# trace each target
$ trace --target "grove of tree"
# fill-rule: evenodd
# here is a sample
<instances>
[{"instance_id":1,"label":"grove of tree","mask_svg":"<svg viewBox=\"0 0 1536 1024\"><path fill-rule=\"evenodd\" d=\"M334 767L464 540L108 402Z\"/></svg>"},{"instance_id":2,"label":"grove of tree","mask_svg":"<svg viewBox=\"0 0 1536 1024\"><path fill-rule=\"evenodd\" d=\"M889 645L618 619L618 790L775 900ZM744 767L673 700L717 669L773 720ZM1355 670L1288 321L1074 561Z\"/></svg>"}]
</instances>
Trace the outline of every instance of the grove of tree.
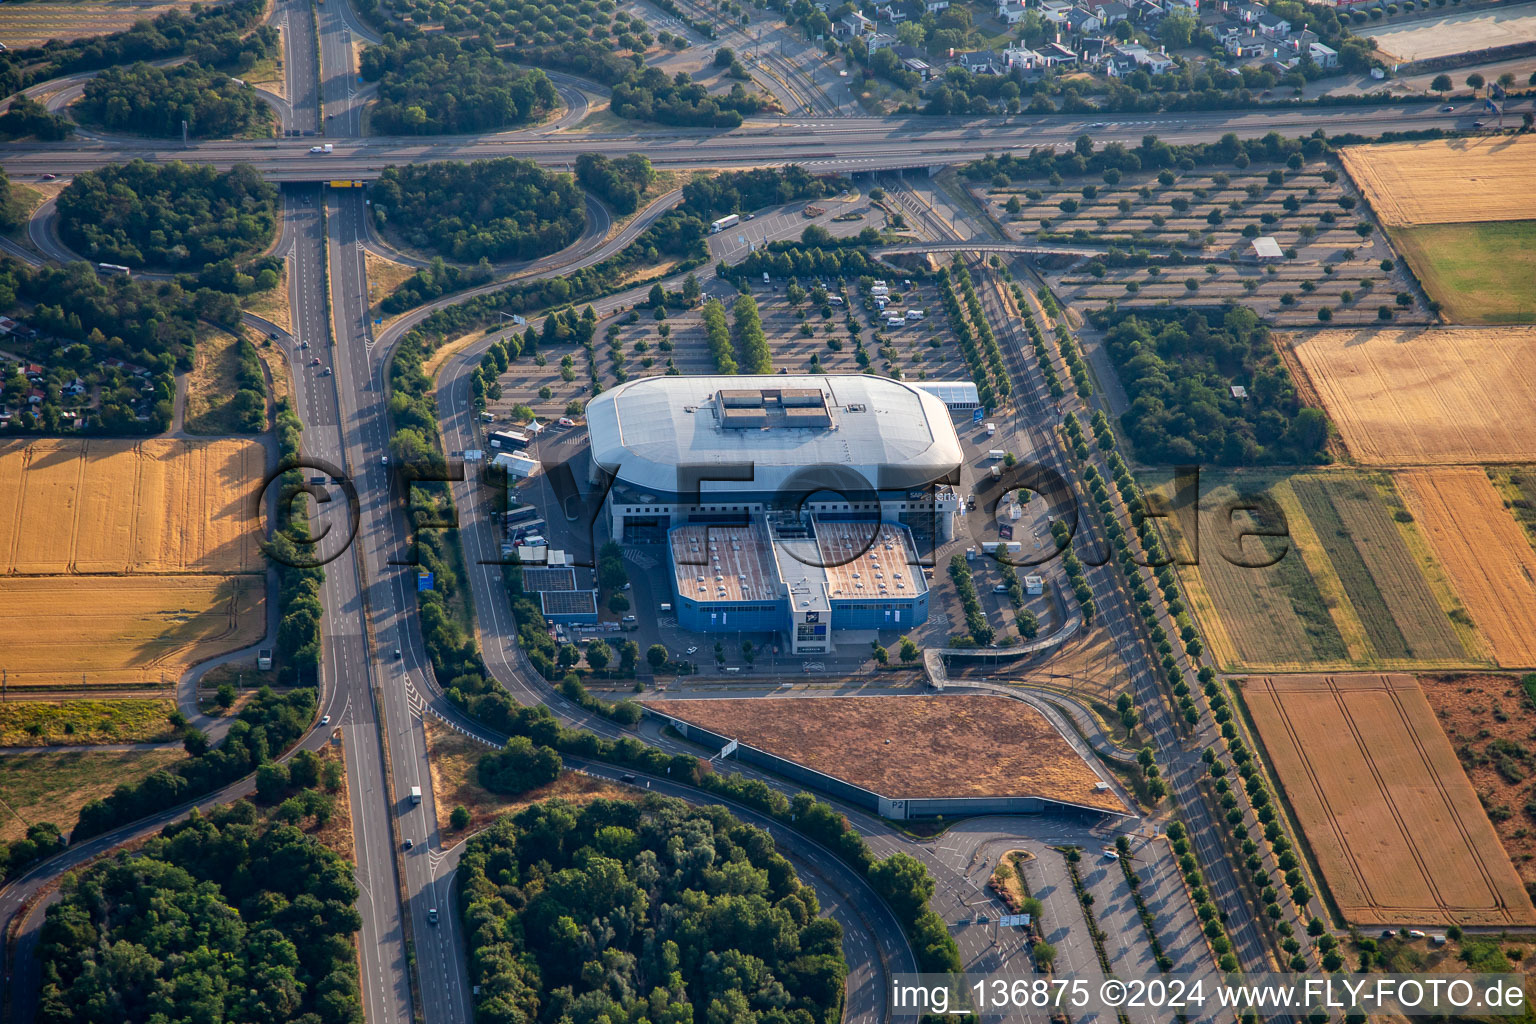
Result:
<instances>
[{"instance_id":1,"label":"grove of tree","mask_svg":"<svg viewBox=\"0 0 1536 1024\"><path fill-rule=\"evenodd\" d=\"M65 243L90 261L194 271L201 270L206 264L249 256L268 246L275 233L278 191L248 164L238 164L223 173L208 165L174 162L158 165L136 160L78 174L57 198L60 233Z\"/></svg>"},{"instance_id":2,"label":"grove of tree","mask_svg":"<svg viewBox=\"0 0 1536 1024\"><path fill-rule=\"evenodd\" d=\"M585 198L568 175L546 171L530 161L503 158L469 163L450 162L386 167L371 191L376 220L392 226L407 243L459 261L532 259L553 253L575 241L585 225Z\"/></svg>"},{"instance_id":3,"label":"grove of tree","mask_svg":"<svg viewBox=\"0 0 1536 1024\"><path fill-rule=\"evenodd\" d=\"M270 134L274 113L250 85L238 82L224 73L191 61L167 69L141 62L127 67L110 67L85 84L83 97L75 109L81 122L110 130L171 138L181 136L183 121L191 138L224 138L254 134Z\"/></svg>"},{"instance_id":4,"label":"grove of tree","mask_svg":"<svg viewBox=\"0 0 1536 1024\"><path fill-rule=\"evenodd\" d=\"M471 983L479 987L476 1019L482 1022L549 1021L648 1021L657 1024L750 1021L766 1024L831 1024L841 1019L847 966L841 950L842 927L821 914L817 898L776 850L768 833L740 822L719 806L695 808L674 799L651 796L641 802L598 800L578 807L557 799L528 807L472 839L461 863L461 910L468 939Z\"/></svg>"}]
</instances>

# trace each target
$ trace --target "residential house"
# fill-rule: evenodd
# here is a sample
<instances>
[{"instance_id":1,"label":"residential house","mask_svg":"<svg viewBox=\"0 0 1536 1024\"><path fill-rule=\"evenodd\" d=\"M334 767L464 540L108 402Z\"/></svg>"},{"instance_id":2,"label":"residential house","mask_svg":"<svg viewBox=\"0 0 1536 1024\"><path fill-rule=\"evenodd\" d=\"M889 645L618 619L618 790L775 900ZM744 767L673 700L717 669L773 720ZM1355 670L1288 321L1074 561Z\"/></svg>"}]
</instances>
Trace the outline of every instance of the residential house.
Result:
<instances>
[{"instance_id":1,"label":"residential house","mask_svg":"<svg viewBox=\"0 0 1536 1024\"><path fill-rule=\"evenodd\" d=\"M42 365L36 364L25 364L22 368L22 374L30 380L35 381L41 380L45 376L46 370Z\"/></svg>"},{"instance_id":2,"label":"residential house","mask_svg":"<svg viewBox=\"0 0 1536 1024\"><path fill-rule=\"evenodd\" d=\"M1255 28L1240 22L1227 22L1215 29L1215 33L1227 52L1234 56L1244 58L1259 56L1267 52L1268 46L1265 40L1259 37Z\"/></svg>"},{"instance_id":3,"label":"residential house","mask_svg":"<svg viewBox=\"0 0 1536 1024\"><path fill-rule=\"evenodd\" d=\"M69 383L65 384L61 390L64 396L73 397L83 394L86 390L86 386L80 377L76 376Z\"/></svg>"},{"instance_id":4,"label":"residential house","mask_svg":"<svg viewBox=\"0 0 1536 1024\"><path fill-rule=\"evenodd\" d=\"M1289 36L1291 32L1291 24L1286 20L1276 15L1267 12L1257 20L1257 24L1260 34L1270 39L1283 39Z\"/></svg>"},{"instance_id":5,"label":"residential house","mask_svg":"<svg viewBox=\"0 0 1536 1024\"><path fill-rule=\"evenodd\" d=\"M925 10L929 13L937 13L947 9L950 5L949 0L925 0Z\"/></svg>"},{"instance_id":6,"label":"residential house","mask_svg":"<svg viewBox=\"0 0 1536 1024\"><path fill-rule=\"evenodd\" d=\"M1092 37L1080 41L1078 45L1078 54L1083 66L1099 67L1113 55L1112 50L1113 40L1100 37Z\"/></svg>"},{"instance_id":7,"label":"residential house","mask_svg":"<svg viewBox=\"0 0 1536 1024\"><path fill-rule=\"evenodd\" d=\"M873 33L875 29L874 22L859 11L854 11L840 19L834 29L834 34L843 38L855 38Z\"/></svg>"},{"instance_id":8,"label":"residential house","mask_svg":"<svg viewBox=\"0 0 1536 1024\"><path fill-rule=\"evenodd\" d=\"M1102 29L1103 25L1102 19L1092 12L1081 7L1074 7L1067 15L1067 25L1072 32L1084 35L1096 33Z\"/></svg>"},{"instance_id":9,"label":"residential house","mask_svg":"<svg viewBox=\"0 0 1536 1024\"><path fill-rule=\"evenodd\" d=\"M33 388L28 391L27 396L27 401L29 405L38 405L42 404L46 397L45 392L39 389Z\"/></svg>"},{"instance_id":10,"label":"residential house","mask_svg":"<svg viewBox=\"0 0 1536 1024\"><path fill-rule=\"evenodd\" d=\"M1177 8L1181 8L1188 11L1193 14L1198 18L1199 14L1199 0L1166 0L1165 5L1165 11L1170 11Z\"/></svg>"},{"instance_id":11,"label":"residential house","mask_svg":"<svg viewBox=\"0 0 1536 1024\"><path fill-rule=\"evenodd\" d=\"M919 57L901 58L901 64L904 69L918 75L922 82L929 82L932 78L932 67L925 61Z\"/></svg>"},{"instance_id":12,"label":"residential house","mask_svg":"<svg viewBox=\"0 0 1536 1024\"><path fill-rule=\"evenodd\" d=\"M1044 60L1047 67L1068 66L1076 65L1078 61L1077 55L1070 49L1059 43L1049 43L1040 47L1039 52Z\"/></svg>"},{"instance_id":13,"label":"residential house","mask_svg":"<svg viewBox=\"0 0 1536 1024\"><path fill-rule=\"evenodd\" d=\"M874 33L865 37L868 54L872 55L880 50L896 46L897 39L891 35L880 33Z\"/></svg>"},{"instance_id":14,"label":"residential house","mask_svg":"<svg viewBox=\"0 0 1536 1024\"><path fill-rule=\"evenodd\" d=\"M1131 10L1126 5L1115 0L1092 0L1086 6L1099 17L1103 27L1110 27L1120 22L1129 20Z\"/></svg>"},{"instance_id":15,"label":"residential house","mask_svg":"<svg viewBox=\"0 0 1536 1024\"><path fill-rule=\"evenodd\" d=\"M1023 20L1026 12L1025 4L1016 0L1003 0L997 7L997 18L1007 25L1015 25Z\"/></svg>"},{"instance_id":16,"label":"residential house","mask_svg":"<svg viewBox=\"0 0 1536 1024\"><path fill-rule=\"evenodd\" d=\"M1023 47L1012 46L1004 49L1003 54L1003 65L1005 69L1010 70L1017 68L1025 70L1039 70L1044 68L1045 64L1043 56L1035 50Z\"/></svg>"},{"instance_id":17,"label":"residential house","mask_svg":"<svg viewBox=\"0 0 1536 1024\"><path fill-rule=\"evenodd\" d=\"M1313 60L1319 67L1332 69L1338 67L1339 56L1336 50L1323 43L1314 41L1309 44L1308 51Z\"/></svg>"},{"instance_id":18,"label":"residential house","mask_svg":"<svg viewBox=\"0 0 1536 1024\"><path fill-rule=\"evenodd\" d=\"M1001 73L1002 69L998 55L990 51L972 51L957 54L955 58L955 65L964 68L974 74L982 74L993 75Z\"/></svg>"},{"instance_id":19,"label":"residential house","mask_svg":"<svg viewBox=\"0 0 1536 1024\"><path fill-rule=\"evenodd\" d=\"M897 24L906 20L908 16L905 11L899 8L895 4L877 7L876 13L878 17L892 24Z\"/></svg>"},{"instance_id":20,"label":"residential house","mask_svg":"<svg viewBox=\"0 0 1536 1024\"><path fill-rule=\"evenodd\" d=\"M1133 65L1145 68L1150 74L1161 74L1171 69L1174 65L1173 61L1163 50L1150 51L1139 44L1117 44L1113 48L1116 55L1132 62Z\"/></svg>"},{"instance_id":21,"label":"residential house","mask_svg":"<svg viewBox=\"0 0 1536 1024\"><path fill-rule=\"evenodd\" d=\"M1134 0L1130 7L1132 20L1138 24L1150 29L1156 26L1166 14L1163 4L1156 0Z\"/></svg>"},{"instance_id":22,"label":"residential house","mask_svg":"<svg viewBox=\"0 0 1536 1024\"><path fill-rule=\"evenodd\" d=\"M1252 25L1256 25L1259 19L1269 14L1268 9L1262 5L1251 3L1240 3L1231 11L1241 23Z\"/></svg>"}]
</instances>

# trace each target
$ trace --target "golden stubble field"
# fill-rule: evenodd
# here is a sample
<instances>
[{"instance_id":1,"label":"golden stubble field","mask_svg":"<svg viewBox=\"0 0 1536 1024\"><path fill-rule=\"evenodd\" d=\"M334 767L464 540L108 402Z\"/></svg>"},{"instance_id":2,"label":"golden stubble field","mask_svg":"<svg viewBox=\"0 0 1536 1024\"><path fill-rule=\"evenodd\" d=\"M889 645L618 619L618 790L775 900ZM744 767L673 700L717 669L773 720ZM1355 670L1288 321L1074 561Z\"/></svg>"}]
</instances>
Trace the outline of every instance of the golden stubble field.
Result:
<instances>
[{"instance_id":1,"label":"golden stubble field","mask_svg":"<svg viewBox=\"0 0 1536 1024\"><path fill-rule=\"evenodd\" d=\"M1448 924L1520 927L1536 924L1536 912L1418 684L1408 675L1312 676L1252 677L1242 691L1270 759L1339 908L1349 923L1366 926Z\"/></svg>"},{"instance_id":2,"label":"golden stubble field","mask_svg":"<svg viewBox=\"0 0 1536 1024\"><path fill-rule=\"evenodd\" d=\"M265 448L258 441L236 439L180 440L51 439L0 444L0 663L13 687L162 687L202 660L259 643L266 631L266 562L259 545L256 503L265 470Z\"/></svg>"},{"instance_id":3,"label":"golden stubble field","mask_svg":"<svg viewBox=\"0 0 1536 1024\"><path fill-rule=\"evenodd\" d=\"M157 439L141 441L70 439L0 444L0 574L240 573L261 571L266 566L259 545L255 501L265 472L265 450L258 441L233 439L203 440Z\"/></svg>"},{"instance_id":4,"label":"golden stubble field","mask_svg":"<svg viewBox=\"0 0 1536 1024\"><path fill-rule=\"evenodd\" d=\"M1531 219L1533 215L1532 196L1536 194L1536 139L1527 136L1451 139L1344 148L1340 154L1343 164L1370 201L1379 218L1388 226Z\"/></svg>"},{"instance_id":5,"label":"golden stubble field","mask_svg":"<svg viewBox=\"0 0 1536 1024\"><path fill-rule=\"evenodd\" d=\"M1430 470L1406 470L1396 476L1407 508L1417 522L1466 609L1492 647L1495 660L1504 667L1536 666L1536 553L1483 470L1473 467Z\"/></svg>"},{"instance_id":6,"label":"golden stubble field","mask_svg":"<svg viewBox=\"0 0 1536 1024\"><path fill-rule=\"evenodd\" d=\"M1361 463L1383 465L1425 465L1536 461L1536 381L1528 371L1536 354L1536 327L1502 328L1399 328L1319 331L1296 344L1293 351L1352 454Z\"/></svg>"},{"instance_id":7,"label":"golden stubble field","mask_svg":"<svg viewBox=\"0 0 1536 1024\"><path fill-rule=\"evenodd\" d=\"M256 644L265 633L265 575L201 576L90 577L70 576L0 578L0 663L12 686L85 687L128 687L174 681L195 662Z\"/></svg>"}]
</instances>

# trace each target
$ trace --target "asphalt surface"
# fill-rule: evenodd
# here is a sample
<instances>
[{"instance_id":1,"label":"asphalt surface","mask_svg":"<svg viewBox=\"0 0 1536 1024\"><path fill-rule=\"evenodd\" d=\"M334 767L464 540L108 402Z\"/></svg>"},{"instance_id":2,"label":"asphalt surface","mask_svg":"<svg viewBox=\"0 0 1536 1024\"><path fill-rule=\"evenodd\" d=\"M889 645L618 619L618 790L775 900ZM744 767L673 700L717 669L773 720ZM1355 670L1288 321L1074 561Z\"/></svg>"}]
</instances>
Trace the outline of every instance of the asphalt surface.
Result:
<instances>
[{"instance_id":1,"label":"asphalt surface","mask_svg":"<svg viewBox=\"0 0 1536 1024\"><path fill-rule=\"evenodd\" d=\"M205 142L186 147L152 139L16 144L8 147L7 170L14 180L47 173L66 175L133 158L206 162L221 168L245 161L275 181L315 181L333 177L371 178L389 164L515 156L562 168L584 151L618 156L642 150L658 168L695 168L799 164L816 169L850 171L950 165L992 153L1043 146L1066 147L1085 132L1099 142L1117 141L1135 146L1148 134L1170 143L1209 142L1229 132L1255 138L1272 131L1296 137L1320 128L1331 135L1427 129L1472 130L1474 112L1441 113L1435 102L1139 114L1096 121L1077 115L1028 115L969 118L803 118L757 119L729 132L681 129L626 133L550 133L536 129L480 136L348 138L358 132L355 68L340 33L353 34L340 5L328 5L320 16L327 64L323 90L331 154L310 154L314 139ZM1504 123L1514 125L1533 102L1525 98L1508 103Z\"/></svg>"},{"instance_id":2,"label":"asphalt surface","mask_svg":"<svg viewBox=\"0 0 1536 1024\"><path fill-rule=\"evenodd\" d=\"M385 164L516 155L563 168L580 152L646 152L657 166L679 168L800 163L821 170L866 170L948 164L1007 149L1069 145L1079 134L1135 145L1149 133L1173 143L1258 135L1470 128L1471 114L1441 115L1435 103L1140 115L1098 124L1073 116L956 119L795 118L755 121L733 132L568 133L588 108L582 82L558 80L568 111L541 128L481 137L358 139L368 90L358 82L352 42L371 37L346 4L281 0L277 13L287 26L288 127L317 132L309 138L193 145L115 138L9 146L6 169L13 178L72 173L131 158L252 164L285 187L285 237L278 252L290 260L294 402L305 424L304 453L356 489L357 541L327 566L321 713L331 717L300 744L313 749L339 735L345 745L360 890L362 988L369 1021L411 1021L416 997L428 1022L469 1022L473 1015L451 882L463 845L443 848L427 764L423 715L435 715L493 745L502 739L457 714L433 678L416 622L416 568L405 564L407 530L398 489L382 461L389 441L384 373L395 341L432 311L467 297L461 294L415 311L375 339L367 313L364 246L369 240L362 194L304 184L335 177L373 177ZM926 863L938 886L933 905L951 926L968 972L1032 973L1020 938L993 925L1001 904L981 886L1008 849L1030 849L1028 876L1045 905L1047 936L1060 950L1059 970L1091 973L1098 959L1057 844L1095 848L1113 841L1117 826L1054 817L979 819L961 823L936 840L917 840L854 808L842 808L879 854L906 851ZM1194 788L1199 769L1164 706L1144 651L1130 639L1130 611L1108 569L1090 570L1097 604L1120 638L1146 720L1244 967L1267 966L1269 953L1214 830L1217 824ZM916 963L900 930L867 884L827 851L745 808L731 807L745 819L768 828L846 932L851 1021L887 1021L890 976ZM495 560L499 542L476 483L454 485L480 641L491 673L521 702L548 704L563 720L613 738L620 730L564 700L531 672L517 644ZM15 928L0 928L15 1021L32 1020L38 979L34 950L50 879L127 839L156 830L188 809L188 804L70 849L0 891L0 926L33 900ZM1207 974L1214 968L1166 843L1137 839L1139 868L1160 939L1179 970ZM1083 866L1112 965L1119 972L1145 976L1152 952L1121 871L1089 853ZM520 277L568 271L616 252L670 206L675 198L649 208L608 241L606 211L589 203L589 231L569 250L527 266ZM476 448L477 428L463 388L489 336L448 361L439 380L438 402L446 448ZM341 487L326 487L319 520L345 536L351 505ZM46 212L35 220L30 240L51 258L68 259ZM1026 434L1047 415L1037 396L1021 400L1018 430ZM701 794L660 779L641 779L648 788L699 802ZM249 793L248 779L198 802L206 807ZM639 289L594 303L600 314L637 301ZM1017 381L1030 378L1016 344L1005 344ZM1036 434L1036 457L1060 459L1048 437ZM573 766L612 778L622 770L572 761ZM308 153L321 135L337 148L332 155ZM652 732L646 738L670 750L692 749ZM787 792L798 788L744 769ZM818 110L838 107L803 95ZM1529 100L1505 112L1514 121Z\"/></svg>"}]
</instances>

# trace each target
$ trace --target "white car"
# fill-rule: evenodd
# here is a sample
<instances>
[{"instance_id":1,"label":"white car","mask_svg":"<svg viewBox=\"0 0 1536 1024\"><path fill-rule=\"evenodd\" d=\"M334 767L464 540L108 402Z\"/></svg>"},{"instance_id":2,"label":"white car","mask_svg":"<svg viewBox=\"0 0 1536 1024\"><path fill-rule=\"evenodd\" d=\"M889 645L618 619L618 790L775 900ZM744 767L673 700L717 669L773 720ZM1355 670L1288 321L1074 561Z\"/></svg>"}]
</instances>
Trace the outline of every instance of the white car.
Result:
<instances>
[{"instance_id":1,"label":"white car","mask_svg":"<svg viewBox=\"0 0 1536 1024\"><path fill-rule=\"evenodd\" d=\"M326 715L322 717L320 722L321 726L326 726L330 724L331 720L331 716Z\"/></svg>"},{"instance_id":2,"label":"white car","mask_svg":"<svg viewBox=\"0 0 1536 1024\"><path fill-rule=\"evenodd\" d=\"M690 656L696 654L699 648L696 646L691 646L687 648L685 653Z\"/></svg>"}]
</instances>

